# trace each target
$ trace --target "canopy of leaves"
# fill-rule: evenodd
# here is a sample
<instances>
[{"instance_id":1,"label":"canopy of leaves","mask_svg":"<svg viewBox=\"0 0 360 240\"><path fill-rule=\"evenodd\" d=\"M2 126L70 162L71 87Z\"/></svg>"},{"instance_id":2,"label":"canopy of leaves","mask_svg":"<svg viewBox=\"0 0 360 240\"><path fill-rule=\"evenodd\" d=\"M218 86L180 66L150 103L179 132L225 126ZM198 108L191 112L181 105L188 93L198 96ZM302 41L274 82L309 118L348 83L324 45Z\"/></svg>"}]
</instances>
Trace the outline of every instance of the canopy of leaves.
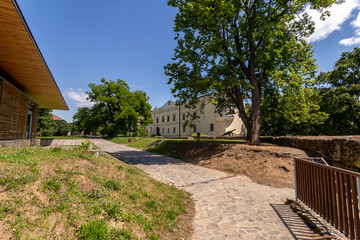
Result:
<instances>
[{"instance_id":1,"label":"canopy of leaves","mask_svg":"<svg viewBox=\"0 0 360 240\"><path fill-rule=\"evenodd\" d=\"M360 64L360 48L356 47L352 52L344 52L335 65L334 70L326 73L321 73L317 78L319 86L318 93L320 97L320 102L321 110L329 114L329 118L326 122L321 130L321 133L327 135L341 135L360 134L360 72L359 68Z\"/></svg>"},{"instance_id":2,"label":"canopy of leaves","mask_svg":"<svg viewBox=\"0 0 360 240\"><path fill-rule=\"evenodd\" d=\"M93 107L89 108L79 108L77 113L74 116L74 125L81 131L85 131L86 133L95 132L99 129L102 134L112 136L119 134L143 134L143 127L151 123L151 107L148 102L148 98L145 92L141 91L137 91L131 92L128 84L124 81L119 79L116 81L106 81L105 79L101 79L101 83L97 85L92 83L89 86L91 90L88 94L89 95L88 99L94 103Z\"/></svg>"},{"instance_id":3,"label":"canopy of leaves","mask_svg":"<svg viewBox=\"0 0 360 240\"><path fill-rule=\"evenodd\" d=\"M292 92L294 86L297 92L306 89L309 81L314 75L316 68L313 57L313 51L303 38L308 36L314 31L314 23L307 14L301 14L307 5L322 12L323 16L329 14L324 9L334 3L340 1L332 0L289 1L279 0L270 1L264 0L221 0L168 0L169 5L178 8L174 29L177 34L176 40L178 44L175 50L173 61L165 67L165 72L169 77L169 82L174 84L172 91L181 104L194 105L205 95L212 96L212 100L217 104L219 112L227 108L237 108L253 143L259 142L260 133L260 107L261 97L265 88L263 86L270 85L276 88L279 93ZM252 108L247 115L243 102L248 102ZM308 101L302 101L303 105L308 103ZM303 93L304 98L309 94Z\"/></svg>"}]
</instances>

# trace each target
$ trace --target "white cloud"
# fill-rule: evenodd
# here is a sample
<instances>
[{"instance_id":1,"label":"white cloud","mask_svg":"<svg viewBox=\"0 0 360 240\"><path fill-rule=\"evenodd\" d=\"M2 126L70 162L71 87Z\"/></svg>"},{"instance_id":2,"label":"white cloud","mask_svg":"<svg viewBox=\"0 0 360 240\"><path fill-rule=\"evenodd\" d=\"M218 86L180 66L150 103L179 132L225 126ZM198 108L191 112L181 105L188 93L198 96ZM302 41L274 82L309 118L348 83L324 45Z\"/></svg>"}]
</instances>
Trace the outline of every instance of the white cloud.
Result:
<instances>
[{"instance_id":1,"label":"white cloud","mask_svg":"<svg viewBox=\"0 0 360 240\"><path fill-rule=\"evenodd\" d=\"M349 38L345 39L341 39L343 40L339 41L339 44L346 46L351 46L357 44L359 44L360 42L360 37L356 37L357 36Z\"/></svg>"},{"instance_id":2,"label":"white cloud","mask_svg":"<svg viewBox=\"0 0 360 240\"><path fill-rule=\"evenodd\" d=\"M352 11L360 7L360 0L348 0L340 4L335 4L331 6L328 10L330 11L330 17L326 17L325 22L320 19L321 14L318 11L310 9L308 6L305 11L305 12L309 14L312 18L315 23L315 31L306 41L311 42L319 41L326 38L330 34L335 31L341 29L341 24L342 24L351 17ZM360 25L360 18L359 23Z\"/></svg>"},{"instance_id":3,"label":"white cloud","mask_svg":"<svg viewBox=\"0 0 360 240\"><path fill-rule=\"evenodd\" d=\"M93 102L91 102L88 100L87 99L88 95L81 89L77 89L75 90L72 88L68 88L70 89L67 89L64 95L64 96L70 100L72 100L77 107L89 107L93 106Z\"/></svg>"},{"instance_id":4,"label":"white cloud","mask_svg":"<svg viewBox=\"0 0 360 240\"><path fill-rule=\"evenodd\" d=\"M340 42L339 40L339 44L346 46L350 46L355 45L360 43L360 12L359 12L357 17L353 22L352 20L351 24L355 29L355 36L354 36L350 38L342 39Z\"/></svg>"}]
</instances>

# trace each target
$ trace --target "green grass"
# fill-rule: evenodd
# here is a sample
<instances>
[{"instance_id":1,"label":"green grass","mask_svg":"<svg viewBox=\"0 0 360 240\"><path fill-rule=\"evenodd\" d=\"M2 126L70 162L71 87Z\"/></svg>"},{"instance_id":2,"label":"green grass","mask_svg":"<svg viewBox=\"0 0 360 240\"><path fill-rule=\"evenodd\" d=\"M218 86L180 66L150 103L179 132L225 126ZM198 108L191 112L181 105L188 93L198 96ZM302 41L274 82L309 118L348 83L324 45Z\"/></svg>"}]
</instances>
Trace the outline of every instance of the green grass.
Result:
<instances>
[{"instance_id":1,"label":"green grass","mask_svg":"<svg viewBox=\"0 0 360 240\"><path fill-rule=\"evenodd\" d=\"M125 145L136 148L145 150L152 149L148 147L148 145L160 139L161 140L165 140L165 142L174 142L174 144L188 143L191 142L197 143L197 139L180 139L182 140L174 139L168 139L152 137L115 137L113 138L108 138L109 141L119 144ZM202 139L201 138L200 143L209 143L230 144L245 144L247 140L231 140L209 139ZM168 150L163 153L159 152L158 153L166 155L167 151L168 152L172 150ZM130 138L133 144L129 144L128 141Z\"/></svg>"},{"instance_id":2,"label":"green grass","mask_svg":"<svg viewBox=\"0 0 360 240\"><path fill-rule=\"evenodd\" d=\"M42 137L36 137L36 139L85 139L84 137L76 136L52 136L46 137L40 136Z\"/></svg>"},{"instance_id":3,"label":"green grass","mask_svg":"<svg viewBox=\"0 0 360 240\"><path fill-rule=\"evenodd\" d=\"M0 191L2 195L0 201L0 221L3 225L2 229L14 239L159 239L163 239L172 231L177 234L175 238L180 239L183 227L178 226L179 217L186 214L187 205L190 200L188 194L173 187L165 185L150 178L140 170L123 162L90 152L79 149L67 150L61 148L51 149L39 148L17 149L8 149L2 148L0 152ZM117 228L113 226L122 226Z\"/></svg>"},{"instance_id":4,"label":"green grass","mask_svg":"<svg viewBox=\"0 0 360 240\"><path fill-rule=\"evenodd\" d=\"M137 148L140 149L146 149L148 145L162 138L148 137L116 137L114 138L108 138L110 141L118 144L127 145L131 147ZM130 138L132 142L132 144L129 144L128 141Z\"/></svg>"},{"instance_id":5,"label":"green grass","mask_svg":"<svg viewBox=\"0 0 360 240\"><path fill-rule=\"evenodd\" d=\"M180 159L184 159L184 158L187 153L184 153L183 149L185 145L190 144L194 144L200 148L208 144L244 144L247 142L244 140L228 140L206 139L202 140L198 143L197 140L181 140L169 139L156 146L146 149L147 151L164 155L169 156Z\"/></svg>"}]
</instances>

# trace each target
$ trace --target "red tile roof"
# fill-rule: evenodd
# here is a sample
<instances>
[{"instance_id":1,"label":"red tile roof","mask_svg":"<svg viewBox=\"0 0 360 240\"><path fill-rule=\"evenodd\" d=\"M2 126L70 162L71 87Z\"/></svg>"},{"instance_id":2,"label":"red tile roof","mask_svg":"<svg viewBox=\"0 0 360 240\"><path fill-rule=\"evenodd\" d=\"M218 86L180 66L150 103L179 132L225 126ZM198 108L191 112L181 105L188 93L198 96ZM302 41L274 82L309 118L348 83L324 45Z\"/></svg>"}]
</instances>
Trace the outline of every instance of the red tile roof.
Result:
<instances>
[{"instance_id":1,"label":"red tile roof","mask_svg":"<svg viewBox=\"0 0 360 240\"><path fill-rule=\"evenodd\" d=\"M62 121L60 120L64 121L65 121L65 120L51 113L53 120L58 121Z\"/></svg>"}]
</instances>

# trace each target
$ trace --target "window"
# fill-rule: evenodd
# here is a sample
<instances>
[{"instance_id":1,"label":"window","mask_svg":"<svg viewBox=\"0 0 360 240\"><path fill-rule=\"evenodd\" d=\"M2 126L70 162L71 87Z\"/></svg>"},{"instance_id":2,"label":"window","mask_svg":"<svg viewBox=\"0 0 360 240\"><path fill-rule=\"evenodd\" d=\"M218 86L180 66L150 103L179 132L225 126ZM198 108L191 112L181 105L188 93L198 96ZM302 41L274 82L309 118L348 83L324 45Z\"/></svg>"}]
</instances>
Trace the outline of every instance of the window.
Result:
<instances>
[{"instance_id":1,"label":"window","mask_svg":"<svg viewBox=\"0 0 360 240\"><path fill-rule=\"evenodd\" d=\"M183 127L183 132L187 131L186 130L186 127L184 125Z\"/></svg>"},{"instance_id":2,"label":"window","mask_svg":"<svg viewBox=\"0 0 360 240\"><path fill-rule=\"evenodd\" d=\"M193 127L193 132L196 133L197 131L196 126Z\"/></svg>"},{"instance_id":3,"label":"window","mask_svg":"<svg viewBox=\"0 0 360 240\"><path fill-rule=\"evenodd\" d=\"M176 121L176 114L174 114L173 117L173 121Z\"/></svg>"},{"instance_id":4,"label":"window","mask_svg":"<svg viewBox=\"0 0 360 240\"><path fill-rule=\"evenodd\" d=\"M168 133L170 133L170 128L168 128Z\"/></svg>"},{"instance_id":5,"label":"window","mask_svg":"<svg viewBox=\"0 0 360 240\"><path fill-rule=\"evenodd\" d=\"M210 130L211 132L214 131L214 124L212 122L210 125Z\"/></svg>"},{"instance_id":6,"label":"window","mask_svg":"<svg viewBox=\"0 0 360 240\"><path fill-rule=\"evenodd\" d=\"M176 133L176 128L174 126L173 130L173 133Z\"/></svg>"},{"instance_id":7,"label":"window","mask_svg":"<svg viewBox=\"0 0 360 240\"><path fill-rule=\"evenodd\" d=\"M182 120L185 120L185 114L182 114Z\"/></svg>"},{"instance_id":8,"label":"window","mask_svg":"<svg viewBox=\"0 0 360 240\"><path fill-rule=\"evenodd\" d=\"M159 118L157 118L156 123L159 123Z\"/></svg>"},{"instance_id":9,"label":"window","mask_svg":"<svg viewBox=\"0 0 360 240\"><path fill-rule=\"evenodd\" d=\"M164 128L162 128L162 133L164 133Z\"/></svg>"},{"instance_id":10,"label":"window","mask_svg":"<svg viewBox=\"0 0 360 240\"><path fill-rule=\"evenodd\" d=\"M162 122L164 122L164 118L165 119L163 115L162 117Z\"/></svg>"},{"instance_id":11,"label":"window","mask_svg":"<svg viewBox=\"0 0 360 240\"><path fill-rule=\"evenodd\" d=\"M167 122L170 122L170 116L167 116Z\"/></svg>"}]
</instances>

